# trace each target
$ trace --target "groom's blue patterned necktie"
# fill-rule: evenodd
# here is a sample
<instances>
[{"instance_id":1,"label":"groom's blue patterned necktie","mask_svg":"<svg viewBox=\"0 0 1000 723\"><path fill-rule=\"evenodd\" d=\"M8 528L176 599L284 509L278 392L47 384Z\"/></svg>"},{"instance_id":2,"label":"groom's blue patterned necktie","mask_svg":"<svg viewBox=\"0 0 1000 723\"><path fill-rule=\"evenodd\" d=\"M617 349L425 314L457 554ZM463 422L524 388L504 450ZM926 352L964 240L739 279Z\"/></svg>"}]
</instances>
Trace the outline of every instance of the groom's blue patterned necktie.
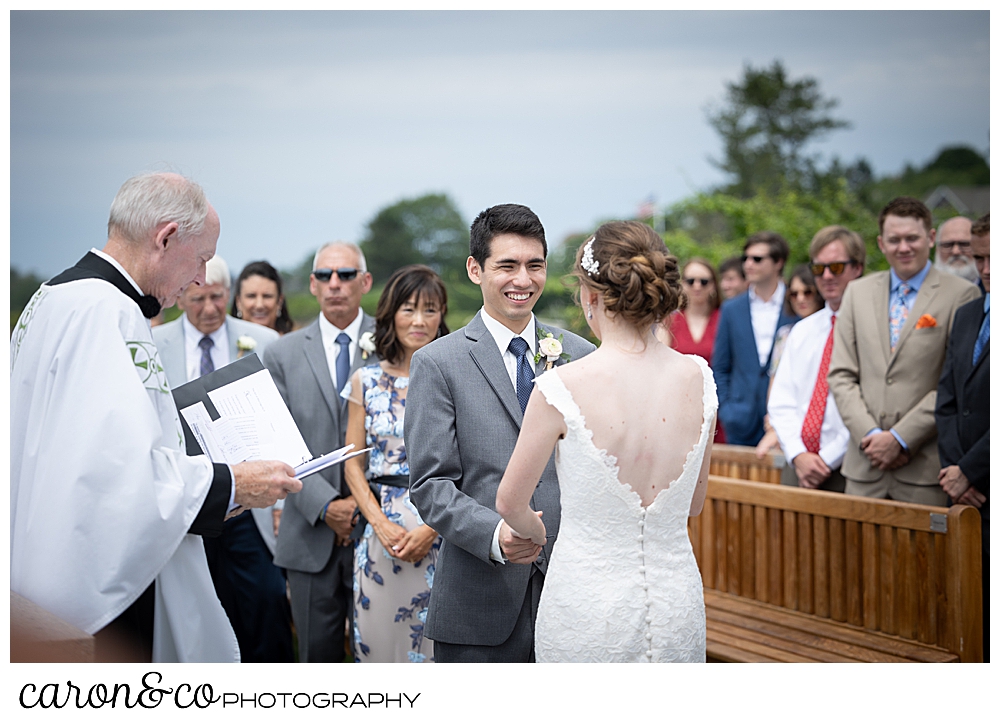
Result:
<instances>
[{"instance_id":1,"label":"groom's blue patterned necktie","mask_svg":"<svg viewBox=\"0 0 1000 723\"><path fill-rule=\"evenodd\" d=\"M509 343L508 350L517 357L516 392L521 409L524 414L531 393L534 376L534 372L527 355L528 349L528 343L522 338L516 335Z\"/></svg>"}]
</instances>

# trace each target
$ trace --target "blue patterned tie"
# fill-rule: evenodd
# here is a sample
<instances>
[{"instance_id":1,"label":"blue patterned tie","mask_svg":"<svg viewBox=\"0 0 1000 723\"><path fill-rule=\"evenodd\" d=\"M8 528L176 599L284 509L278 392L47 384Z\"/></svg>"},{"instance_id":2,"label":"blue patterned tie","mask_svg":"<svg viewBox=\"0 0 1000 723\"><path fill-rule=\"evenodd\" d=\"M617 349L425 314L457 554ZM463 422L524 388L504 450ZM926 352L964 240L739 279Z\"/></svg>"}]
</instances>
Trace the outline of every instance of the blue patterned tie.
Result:
<instances>
[{"instance_id":1,"label":"blue patterned tie","mask_svg":"<svg viewBox=\"0 0 1000 723\"><path fill-rule=\"evenodd\" d=\"M517 379L516 392L521 409L524 414L532 389L534 374L533 369L527 355L528 349L528 344L522 337L515 337L509 342L508 350L517 357Z\"/></svg>"},{"instance_id":2,"label":"blue patterned tie","mask_svg":"<svg viewBox=\"0 0 1000 723\"><path fill-rule=\"evenodd\" d=\"M336 381L338 392L342 391L348 379L350 370L349 345L351 340L348 334L341 332L336 339L336 343L340 346L335 366L337 375Z\"/></svg>"},{"instance_id":3,"label":"blue patterned tie","mask_svg":"<svg viewBox=\"0 0 1000 723\"><path fill-rule=\"evenodd\" d=\"M211 349L214 345L213 339L206 335L198 342L198 346L202 349L202 353L200 367L200 376L203 376L214 371L214 364L210 353Z\"/></svg>"},{"instance_id":4,"label":"blue patterned tie","mask_svg":"<svg viewBox=\"0 0 1000 723\"><path fill-rule=\"evenodd\" d=\"M890 332L890 350L894 351L898 343L901 330L905 323L908 317L909 310L905 303L908 295L911 290L907 283L903 282L898 288L889 312Z\"/></svg>"},{"instance_id":5,"label":"blue patterned tie","mask_svg":"<svg viewBox=\"0 0 1000 723\"><path fill-rule=\"evenodd\" d=\"M988 341L990 336L990 316L989 311L987 311L974 346L973 363L973 367L977 364Z\"/></svg>"}]
</instances>

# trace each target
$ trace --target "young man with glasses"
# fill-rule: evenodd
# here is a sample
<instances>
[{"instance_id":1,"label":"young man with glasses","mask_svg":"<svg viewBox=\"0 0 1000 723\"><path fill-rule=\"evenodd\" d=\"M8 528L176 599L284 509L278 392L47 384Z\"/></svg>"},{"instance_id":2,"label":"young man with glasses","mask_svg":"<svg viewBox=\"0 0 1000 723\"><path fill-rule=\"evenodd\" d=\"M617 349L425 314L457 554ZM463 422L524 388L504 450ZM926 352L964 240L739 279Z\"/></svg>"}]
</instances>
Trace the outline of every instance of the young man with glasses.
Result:
<instances>
[{"instance_id":1,"label":"young man with glasses","mask_svg":"<svg viewBox=\"0 0 1000 723\"><path fill-rule=\"evenodd\" d=\"M851 283L844 295L837 321L828 381L838 409L851 436L842 465L847 494L942 506L948 505L948 496L937 483L940 466L934 413L938 383L956 308L980 295L972 283L934 269L928 258L935 238L930 211L921 201L908 197L892 199L880 212L878 244L891 268Z\"/></svg>"},{"instance_id":2,"label":"young man with glasses","mask_svg":"<svg viewBox=\"0 0 1000 723\"><path fill-rule=\"evenodd\" d=\"M763 231L750 236L744 246L744 270L749 286L748 291L723 304L712 360L718 391L719 405L718 417L724 428L729 443L754 447L763 437L770 363L776 332L781 327L795 322L799 317L786 315L783 310L785 287L781 277L789 252L788 244L778 233Z\"/></svg>"},{"instance_id":3,"label":"young man with glasses","mask_svg":"<svg viewBox=\"0 0 1000 723\"><path fill-rule=\"evenodd\" d=\"M363 364L357 343L365 332L374 332L375 320L360 309L360 299L372 286L372 276L367 271L364 255L354 243L334 242L321 247L315 256L309 289L319 302L321 313L312 325L283 337L268 347L262 358L313 455L323 454L343 445L347 415L340 393L354 371ZM287 569L293 619L298 636L300 662L342 662L345 656L345 621L351 611L353 550L349 536L356 505L342 476L341 464L304 479L302 492L287 499L282 516L274 563Z\"/></svg>"},{"instance_id":4,"label":"young man with glasses","mask_svg":"<svg viewBox=\"0 0 1000 723\"><path fill-rule=\"evenodd\" d=\"M834 340L833 331L843 296L848 284L862 275L866 256L864 243L858 234L842 226L828 226L816 233L810 245L811 268L816 283L826 303L824 308L798 322L789 333L773 382L768 402L769 420L777 435L788 464L782 471L782 484L807 488L843 492L846 483L839 470L851 436L840 416L828 387L827 378Z\"/></svg>"}]
</instances>

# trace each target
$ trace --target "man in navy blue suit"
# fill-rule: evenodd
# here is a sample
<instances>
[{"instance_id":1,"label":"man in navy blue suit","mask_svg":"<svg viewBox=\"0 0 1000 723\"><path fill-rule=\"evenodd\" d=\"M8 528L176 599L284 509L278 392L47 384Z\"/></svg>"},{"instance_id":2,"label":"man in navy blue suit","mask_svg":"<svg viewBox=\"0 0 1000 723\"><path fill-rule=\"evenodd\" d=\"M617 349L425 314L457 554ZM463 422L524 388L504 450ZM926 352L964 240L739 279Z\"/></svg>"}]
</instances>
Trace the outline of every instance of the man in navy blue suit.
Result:
<instances>
[{"instance_id":1,"label":"man in navy blue suit","mask_svg":"<svg viewBox=\"0 0 1000 723\"><path fill-rule=\"evenodd\" d=\"M743 260L745 276L750 285L748 291L723 304L713 353L712 366L717 385L719 404L718 417L725 431L727 442L738 445L755 446L763 436L771 358L776 333L779 328L797 321L799 317L786 315L783 309L786 289L781 277L789 252L788 244L781 235L763 230L748 237L744 246Z\"/></svg>"},{"instance_id":2,"label":"man in navy blue suit","mask_svg":"<svg viewBox=\"0 0 1000 723\"><path fill-rule=\"evenodd\" d=\"M983 563L983 607L984 661L989 663L989 510L990 406L989 383L990 361L989 344L990 272L989 213L971 226L971 250L986 297L973 300L956 310L937 393L935 415L938 432L938 449L942 468L939 474L939 483L954 503L969 504L979 508L982 522Z\"/></svg>"}]
</instances>

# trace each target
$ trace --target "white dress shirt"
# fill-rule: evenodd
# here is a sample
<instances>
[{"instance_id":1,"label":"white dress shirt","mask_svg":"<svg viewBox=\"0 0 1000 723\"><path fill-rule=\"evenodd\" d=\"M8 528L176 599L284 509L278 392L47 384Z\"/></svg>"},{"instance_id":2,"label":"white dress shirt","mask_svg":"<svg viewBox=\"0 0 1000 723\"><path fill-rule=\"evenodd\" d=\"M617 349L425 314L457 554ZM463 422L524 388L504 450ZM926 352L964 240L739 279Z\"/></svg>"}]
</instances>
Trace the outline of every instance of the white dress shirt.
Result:
<instances>
[{"instance_id":1,"label":"white dress shirt","mask_svg":"<svg viewBox=\"0 0 1000 723\"><path fill-rule=\"evenodd\" d=\"M777 433L782 450L789 463L798 455L807 451L801 437L802 426L811 401L826 343L832 326L831 319L834 315L828 305L819 311L799 321L790 331L773 382L768 402L768 412L770 423ZM832 392L828 392L826 408L821 428L819 455L831 469L839 468L845 455L850 435L840 416Z\"/></svg>"},{"instance_id":2,"label":"white dress shirt","mask_svg":"<svg viewBox=\"0 0 1000 723\"><path fill-rule=\"evenodd\" d=\"M198 344L205 335L196 328L189 320L186 314L182 314L182 322L185 344L185 355L187 380L191 381L201 376L201 368L202 350ZM230 359L227 324L223 323L216 331L208 335L213 341L213 345L210 349L210 355L213 361L214 369L218 369L230 363Z\"/></svg>"},{"instance_id":3,"label":"white dress shirt","mask_svg":"<svg viewBox=\"0 0 1000 723\"><path fill-rule=\"evenodd\" d=\"M511 340L516 336L520 336L528 345L528 354L531 358L531 365L534 370L534 363L533 358L536 353L537 340L536 335L536 323L533 313L526 327L520 334L516 334L500 322L492 318L484 308L480 311L482 319L497 345L502 357L512 385L516 392L517 382L517 357L508 348Z\"/></svg>"},{"instance_id":4,"label":"white dress shirt","mask_svg":"<svg viewBox=\"0 0 1000 723\"><path fill-rule=\"evenodd\" d=\"M780 279L775 291L767 302L756 295L753 285L749 286L749 297L751 321L760 364L762 367L766 365L771 349L786 293L786 286Z\"/></svg>"},{"instance_id":5,"label":"white dress shirt","mask_svg":"<svg viewBox=\"0 0 1000 723\"><path fill-rule=\"evenodd\" d=\"M493 318L482 308L480 314L483 321L498 347L512 385L516 393L517 379L517 358L508 348L510 342L515 336L519 336L527 342L528 346L527 354L532 358L532 367L534 368L533 358L536 352L537 341L536 336L536 321L533 314L524 330L520 334L516 334L500 322ZM495 527L491 549L491 558L502 563L506 561L502 553L499 543L499 535L503 520Z\"/></svg>"},{"instance_id":6,"label":"white dress shirt","mask_svg":"<svg viewBox=\"0 0 1000 723\"><path fill-rule=\"evenodd\" d=\"M336 361L339 355L341 347L336 341L340 333L345 333L351 338L348 347L349 360L348 369L352 365L357 350L363 316L363 312L360 308L356 317L346 328L341 329L333 324L321 313L319 317L319 322L322 340L326 354L330 375L336 389L340 389L348 380L337 380Z\"/></svg>"}]
</instances>

